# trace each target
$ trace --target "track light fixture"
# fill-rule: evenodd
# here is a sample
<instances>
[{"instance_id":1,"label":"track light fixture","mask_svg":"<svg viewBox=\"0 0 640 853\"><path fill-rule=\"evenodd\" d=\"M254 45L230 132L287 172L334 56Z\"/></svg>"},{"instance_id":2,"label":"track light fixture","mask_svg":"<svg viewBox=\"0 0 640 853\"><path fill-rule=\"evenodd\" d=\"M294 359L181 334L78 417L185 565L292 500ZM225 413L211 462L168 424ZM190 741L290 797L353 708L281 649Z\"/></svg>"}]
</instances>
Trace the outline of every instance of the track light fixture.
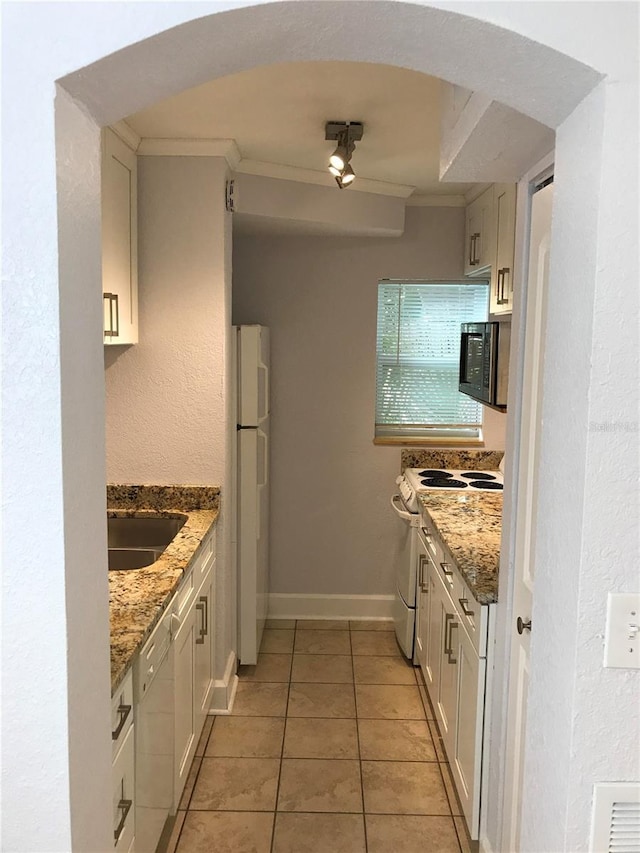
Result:
<instances>
[{"instance_id":1,"label":"track light fixture","mask_svg":"<svg viewBox=\"0 0 640 853\"><path fill-rule=\"evenodd\" d=\"M340 189L350 186L356 176L350 164L351 158L355 149L355 142L361 140L363 135L363 124L359 122L327 122L325 128L325 139L338 141L337 147L330 157L328 167L330 172L335 178Z\"/></svg>"}]
</instances>

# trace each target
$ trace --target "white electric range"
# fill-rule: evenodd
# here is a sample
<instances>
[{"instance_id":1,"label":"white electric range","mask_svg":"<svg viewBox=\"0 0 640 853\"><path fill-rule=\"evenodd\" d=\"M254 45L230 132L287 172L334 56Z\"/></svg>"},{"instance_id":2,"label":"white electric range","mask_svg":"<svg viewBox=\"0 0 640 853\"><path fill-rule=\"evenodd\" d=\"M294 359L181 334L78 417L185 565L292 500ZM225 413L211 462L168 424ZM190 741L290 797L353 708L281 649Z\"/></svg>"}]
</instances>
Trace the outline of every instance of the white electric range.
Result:
<instances>
[{"instance_id":1,"label":"white electric range","mask_svg":"<svg viewBox=\"0 0 640 853\"><path fill-rule=\"evenodd\" d=\"M398 531L398 543L396 555L396 598L394 606L394 621L398 641L406 657L414 660L415 617L417 576L415 537L414 528L419 526L419 514L418 493L422 491L491 492L501 492L503 488L503 475L501 470L479 471L472 468L460 469L408 468L395 480L399 491L391 498L391 505L401 522Z\"/></svg>"}]
</instances>

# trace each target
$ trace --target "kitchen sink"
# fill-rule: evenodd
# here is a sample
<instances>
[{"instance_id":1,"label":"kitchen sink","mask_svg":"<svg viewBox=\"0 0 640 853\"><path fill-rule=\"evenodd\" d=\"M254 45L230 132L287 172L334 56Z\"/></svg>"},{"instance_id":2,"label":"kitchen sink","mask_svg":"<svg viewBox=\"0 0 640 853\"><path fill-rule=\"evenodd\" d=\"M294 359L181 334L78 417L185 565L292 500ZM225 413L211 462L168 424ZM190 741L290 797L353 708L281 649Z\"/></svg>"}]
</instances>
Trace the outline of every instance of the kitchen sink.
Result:
<instances>
[{"instance_id":1,"label":"kitchen sink","mask_svg":"<svg viewBox=\"0 0 640 853\"><path fill-rule=\"evenodd\" d=\"M108 554L109 570L120 570L137 569L150 565L158 559L187 521L187 515L176 514L171 517L158 516L126 517L111 517L107 518L108 532Z\"/></svg>"},{"instance_id":2,"label":"kitchen sink","mask_svg":"<svg viewBox=\"0 0 640 853\"><path fill-rule=\"evenodd\" d=\"M109 570L127 570L143 568L150 565L158 559L162 552L150 549L134 549L110 548L108 551L108 566Z\"/></svg>"}]
</instances>

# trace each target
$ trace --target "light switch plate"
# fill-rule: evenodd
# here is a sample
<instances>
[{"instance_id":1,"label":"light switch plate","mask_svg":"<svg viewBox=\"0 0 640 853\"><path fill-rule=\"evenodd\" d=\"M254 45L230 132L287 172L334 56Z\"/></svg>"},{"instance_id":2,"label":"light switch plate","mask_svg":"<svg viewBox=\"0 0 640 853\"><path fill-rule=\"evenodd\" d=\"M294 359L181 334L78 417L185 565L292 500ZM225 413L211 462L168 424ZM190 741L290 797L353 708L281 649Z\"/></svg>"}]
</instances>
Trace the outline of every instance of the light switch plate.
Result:
<instances>
[{"instance_id":1,"label":"light switch plate","mask_svg":"<svg viewBox=\"0 0 640 853\"><path fill-rule=\"evenodd\" d=\"M604 660L604 667L629 668L640 668L640 593L628 593L620 594L609 593L607 604L607 620L605 637Z\"/></svg>"}]
</instances>

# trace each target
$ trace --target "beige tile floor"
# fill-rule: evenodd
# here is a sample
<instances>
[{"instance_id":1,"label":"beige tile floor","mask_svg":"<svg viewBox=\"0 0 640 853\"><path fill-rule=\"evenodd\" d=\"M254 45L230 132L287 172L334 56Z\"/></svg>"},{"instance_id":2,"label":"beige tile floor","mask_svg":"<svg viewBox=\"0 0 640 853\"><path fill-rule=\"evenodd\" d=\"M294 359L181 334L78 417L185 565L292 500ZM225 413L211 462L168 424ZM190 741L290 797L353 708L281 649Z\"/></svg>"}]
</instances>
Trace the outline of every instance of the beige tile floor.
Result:
<instances>
[{"instance_id":1,"label":"beige tile floor","mask_svg":"<svg viewBox=\"0 0 640 853\"><path fill-rule=\"evenodd\" d=\"M472 853L478 846L469 842L429 701L414 669L399 652L390 622L279 621L267 623L257 666L240 668L239 683L232 715L208 718L185 789L166 853L428 853Z\"/></svg>"}]
</instances>

